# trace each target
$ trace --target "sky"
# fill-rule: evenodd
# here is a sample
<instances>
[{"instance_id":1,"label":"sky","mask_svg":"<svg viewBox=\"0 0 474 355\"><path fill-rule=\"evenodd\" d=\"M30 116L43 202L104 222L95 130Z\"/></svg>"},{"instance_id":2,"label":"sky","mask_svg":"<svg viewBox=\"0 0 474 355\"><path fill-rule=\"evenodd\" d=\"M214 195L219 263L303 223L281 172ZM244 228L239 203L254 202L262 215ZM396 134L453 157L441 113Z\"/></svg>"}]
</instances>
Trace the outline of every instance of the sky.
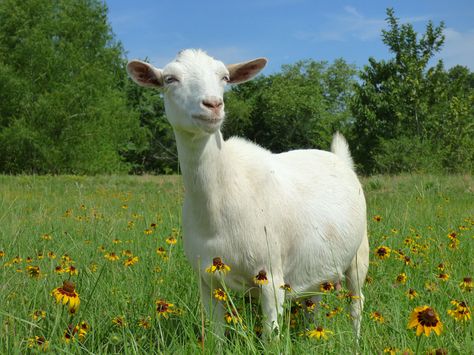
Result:
<instances>
[{"instance_id":1,"label":"sky","mask_svg":"<svg viewBox=\"0 0 474 355\"><path fill-rule=\"evenodd\" d=\"M474 72L474 0L407 0L393 1L373 0L349 1L331 0L327 1L305 0L203 0L199 1L163 0L105 0L109 10L109 21L117 38L123 45L129 59L147 59L157 67L162 67L174 58L179 51L186 48L201 48L214 57L228 64L252 59L258 57L266 57L269 61L263 73L268 74L280 71L282 64L291 64L303 59L323 60L331 62L337 58L342 58L361 69L371 56L379 60L393 57L381 40L381 30L386 28L386 7L392 7L401 23L411 23L419 34L424 33L427 24L430 20L436 25L443 21L446 27L444 33L446 37L444 47L435 59L443 59L446 68L459 64L469 67Z\"/></svg>"}]
</instances>

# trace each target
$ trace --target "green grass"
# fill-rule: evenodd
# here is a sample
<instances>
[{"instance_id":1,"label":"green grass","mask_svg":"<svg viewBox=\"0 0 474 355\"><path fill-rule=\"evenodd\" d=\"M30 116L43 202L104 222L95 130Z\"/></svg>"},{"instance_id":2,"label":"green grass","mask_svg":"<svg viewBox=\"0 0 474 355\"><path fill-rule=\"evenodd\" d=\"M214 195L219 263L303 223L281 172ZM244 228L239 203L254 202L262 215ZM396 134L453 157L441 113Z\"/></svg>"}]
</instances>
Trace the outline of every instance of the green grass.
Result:
<instances>
[{"instance_id":1,"label":"green grass","mask_svg":"<svg viewBox=\"0 0 474 355\"><path fill-rule=\"evenodd\" d=\"M356 345L346 308L347 300L332 292L324 296L314 315L300 311L290 317L291 305L287 305L281 328L280 342L264 343L257 335L261 322L259 308L238 294L229 294L243 322L230 325L225 343L218 342L212 334L212 326L203 321L198 289L198 279L187 263L183 253L180 229L183 188L179 177L150 177L0 176L0 353L21 354L43 350L36 343L29 348L29 339L42 335L48 342L48 351L55 353L151 353L180 354L204 352L198 338L205 332L204 353L316 353L341 354L354 353ZM473 305L473 292L463 292L459 286L464 277L473 277L474 217L474 182L472 176L443 176L409 175L396 177L377 176L363 180L368 202L369 236L371 247L370 281L365 286L366 299L359 352L365 354L379 354L389 347L397 348L400 354L407 349L424 354L435 349L444 349L451 353L466 354L474 349L474 321L459 322L447 314L454 299ZM443 323L443 334L417 337L413 329L406 329L413 308L427 304L436 310ZM68 307L56 303L50 292L68 279L74 281L82 303L75 315L69 315ZM64 341L64 331L82 321L88 322L89 330L80 342L77 333L69 344ZM79 271L78 275L57 274L55 268L66 263L61 259L67 253ZM311 339L301 334L317 325L332 331L327 340ZM175 305L168 318L157 316L155 302L159 298ZM380 246L391 248L390 256L384 260L377 259L375 252ZM126 249L139 258L138 262L128 267L124 265ZM449 247L451 231L456 233L460 244L454 249ZM39 266L39 277L31 277L27 269L32 266ZM33 320L32 313L37 310L46 312L45 318ZM103 255L114 251L121 260L109 261ZM409 266L399 259L398 249L411 259ZM407 277L406 284L397 283L395 278L404 271ZM411 287L419 296L410 301L406 294ZM172 235L178 237L176 245L169 245L165 239ZM373 319L373 312L379 312L384 318L383 324ZM337 307L343 310L331 317L325 315ZM121 316L125 326L114 324L112 320ZM148 320L149 328L139 327L139 320ZM166 258L155 252L160 246L166 251ZM448 273L449 279L444 281L439 278L440 273ZM377 215L381 216L379 223L372 218ZM442 262L444 271L437 269ZM54 252L56 258L47 255Z\"/></svg>"}]
</instances>

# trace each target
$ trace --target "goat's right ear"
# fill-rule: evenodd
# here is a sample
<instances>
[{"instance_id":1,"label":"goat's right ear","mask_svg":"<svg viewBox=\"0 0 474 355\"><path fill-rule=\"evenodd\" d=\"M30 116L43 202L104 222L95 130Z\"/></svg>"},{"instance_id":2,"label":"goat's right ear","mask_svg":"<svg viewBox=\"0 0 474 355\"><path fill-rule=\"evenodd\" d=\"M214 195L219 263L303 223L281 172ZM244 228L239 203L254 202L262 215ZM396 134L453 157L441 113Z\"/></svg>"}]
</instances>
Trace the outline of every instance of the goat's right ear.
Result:
<instances>
[{"instance_id":1,"label":"goat's right ear","mask_svg":"<svg viewBox=\"0 0 474 355\"><path fill-rule=\"evenodd\" d=\"M148 63L142 61L136 60L131 60L127 65L127 72L130 77L139 85L144 87L161 88L163 87L163 79L162 70L155 67Z\"/></svg>"}]
</instances>

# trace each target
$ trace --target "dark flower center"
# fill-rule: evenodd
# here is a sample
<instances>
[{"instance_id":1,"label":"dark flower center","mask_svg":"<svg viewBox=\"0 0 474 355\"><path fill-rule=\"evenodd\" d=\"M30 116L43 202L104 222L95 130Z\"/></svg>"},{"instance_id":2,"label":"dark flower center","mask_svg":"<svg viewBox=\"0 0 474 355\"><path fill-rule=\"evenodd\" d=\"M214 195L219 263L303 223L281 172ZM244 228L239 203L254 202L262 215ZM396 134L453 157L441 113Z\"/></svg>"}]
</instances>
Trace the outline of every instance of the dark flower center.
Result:
<instances>
[{"instance_id":1,"label":"dark flower center","mask_svg":"<svg viewBox=\"0 0 474 355\"><path fill-rule=\"evenodd\" d=\"M332 284L328 282L326 282L322 284L322 288L327 291L331 290L332 288Z\"/></svg>"},{"instance_id":2,"label":"dark flower center","mask_svg":"<svg viewBox=\"0 0 474 355\"><path fill-rule=\"evenodd\" d=\"M377 250L377 254L380 256L385 256L387 254L387 250L384 248L380 248Z\"/></svg>"},{"instance_id":3,"label":"dark flower center","mask_svg":"<svg viewBox=\"0 0 474 355\"><path fill-rule=\"evenodd\" d=\"M67 280L63 282L63 284L62 288L59 288L59 291L66 295L70 297L74 297L75 295L75 284L72 282Z\"/></svg>"},{"instance_id":4,"label":"dark flower center","mask_svg":"<svg viewBox=\"0 0 474 355\"><path fill-rule=\"evenodd\" d=\"M169 305L165 302L159 302L157 305L157 311L160 313L168 312L167 311L169 307Z\"/></svg>"},{"instance_id":5,"label":"dark flower center","mask_svg":"<svg viewBox=\"0 0 474 355\"><path fill-rule=\"evenodd\" d=\"M256 277L257 280L267 280L266 272L265 270L261 270Z\"/></svg>"},{"instance_id":6,"label":"dark flower center","mask_svg":"<svg viewBox=\"0 0 474 355\"><path fill-rule=\"evenodd\" d=\"M427 309L419 313L417 317L420 324L424 326L433 327L435 327L438 323L439 322L437 317L435 313L432 308L427 308Z\"/></svg>"}]
</instances>

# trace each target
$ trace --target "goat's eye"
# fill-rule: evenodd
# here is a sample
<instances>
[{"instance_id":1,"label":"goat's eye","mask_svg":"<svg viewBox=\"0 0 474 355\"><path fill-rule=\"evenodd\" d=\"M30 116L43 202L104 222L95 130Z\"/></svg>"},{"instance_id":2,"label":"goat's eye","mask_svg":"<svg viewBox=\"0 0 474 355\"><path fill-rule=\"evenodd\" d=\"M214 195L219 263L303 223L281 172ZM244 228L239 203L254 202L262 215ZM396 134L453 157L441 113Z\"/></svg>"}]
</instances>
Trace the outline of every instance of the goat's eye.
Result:
<instances>
[{"instance_id":1,"label":"goat's eye","mask_svg":"<svg viewBox=\"0 0 474 355\"><path fill-rule=\"evenodd\" d=\"M224 75L222 78L223 81L228 82L230 81L230 79L229 75Z\"/></svg>"},{"instance_id":2,"label":"goat's eye","mask_svg":"<svg viewBox=\"0 0 474 355\"><path fill-rule=\"evenodd\" d=\"M179 81L175 76L169 75L164 77L164 80L166 84L173 84L171 83L179 82Z\"/></svg>"}]
</instances>

